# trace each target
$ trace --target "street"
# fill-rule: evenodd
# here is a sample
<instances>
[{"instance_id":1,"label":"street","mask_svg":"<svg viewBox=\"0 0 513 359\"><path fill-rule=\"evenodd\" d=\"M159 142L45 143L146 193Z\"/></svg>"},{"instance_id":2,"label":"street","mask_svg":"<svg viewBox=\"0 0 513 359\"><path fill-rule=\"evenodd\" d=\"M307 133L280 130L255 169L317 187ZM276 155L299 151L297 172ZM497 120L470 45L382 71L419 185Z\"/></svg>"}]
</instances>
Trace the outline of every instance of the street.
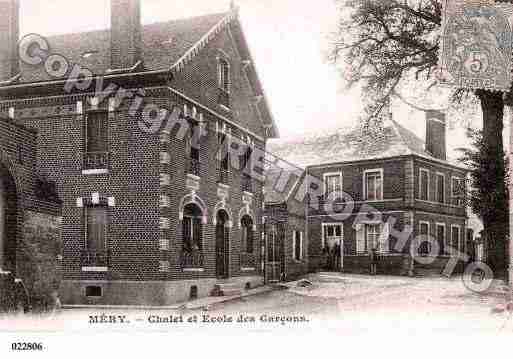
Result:
<instances>
[{"instance_id":1,"label":"street","mask_svg":"<svg viewBox=\"0 0 513 359\"><path fill-rule=\"evenodd\" d=\"M461 278L416 278L335 274L309 275L312 286L308 288L297 287L296 283L292 283L285 289L214 305L208 308L208 315L245 313L260 316L265 313L282 316L294 316L305 315L311 322L315 322L326 328L329 327L355 334L378 330L417 331L442 331L476 332L513 331L513 321L508 313L492 313L493 309L505 304L505 295L494 291L484 294L473 293L464 286Z\"/></svg>"}]
</instances>

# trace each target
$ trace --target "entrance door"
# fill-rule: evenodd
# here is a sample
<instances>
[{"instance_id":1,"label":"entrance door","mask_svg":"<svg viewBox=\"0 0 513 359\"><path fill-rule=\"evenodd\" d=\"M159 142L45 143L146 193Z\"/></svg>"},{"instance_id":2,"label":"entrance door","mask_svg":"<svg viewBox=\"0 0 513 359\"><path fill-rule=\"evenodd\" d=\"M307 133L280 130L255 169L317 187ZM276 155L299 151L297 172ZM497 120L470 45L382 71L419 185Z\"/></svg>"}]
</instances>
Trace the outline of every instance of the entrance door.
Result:
<instances>
[{"instance_id":1,"label":"entrance door","mask_svg":"<svg viewBox=\"0 0 513 359\"><path fill-rule=\"evenodd\" d=\"M283 280L285 276L285 267L284 234L284 227L282 223L269 225L269 230L266 234L266 245L267 249L266 258L266 269L268 282L277 282Z\"/></svg>"},{"instance_id":2,"label":"entrance door","mask_svg":"<svg viewBox=\"0 0 513 359\"><path fill-rule=\"evenodd\" d=\"M217 215L216 232L216 272L217 278L221 279L225 279L229 277L229 228L227 227L228 221L228 215L223 211L219 211Z\"/></svg>"},{"instance_id":3,"label":"entrance door","mask_svg":"<svg viewBox=\"0 0 513 359\"><path fill-rule=\"evenodd\" d=\"M323 248L324 246L325 262L325 266L326 270L331 271L339 271L343 268L344 250L343 225L338 223L332 224L323 224L324 239Z\"/></svg>"}]
</instances>

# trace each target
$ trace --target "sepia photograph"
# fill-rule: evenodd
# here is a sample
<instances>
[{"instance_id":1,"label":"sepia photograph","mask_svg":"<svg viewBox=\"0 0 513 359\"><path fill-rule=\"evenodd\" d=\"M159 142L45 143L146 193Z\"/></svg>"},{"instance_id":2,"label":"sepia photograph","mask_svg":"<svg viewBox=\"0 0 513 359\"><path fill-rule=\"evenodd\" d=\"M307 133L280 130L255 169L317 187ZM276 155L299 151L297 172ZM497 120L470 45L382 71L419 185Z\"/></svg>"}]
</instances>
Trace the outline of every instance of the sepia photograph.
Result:
<instances>
[{"instance_id":1,"label":"sepia photograph","mask_svg":"<svg viewBox=\"0 0 513 359\"><path fill-rule=\"evenodd\" d=\"M0 354L11 359L26 351L48 357L106 355L172 355L219 355L232 357L269 355L372 357L390 352L396 357L429 356L432 349L445 350L445 357L497 353L513 333L513 242L509 240L513 217L511 159L513 144L513 2L496 0L155 0L0 0Z\"/></svg>"}]
</instances>

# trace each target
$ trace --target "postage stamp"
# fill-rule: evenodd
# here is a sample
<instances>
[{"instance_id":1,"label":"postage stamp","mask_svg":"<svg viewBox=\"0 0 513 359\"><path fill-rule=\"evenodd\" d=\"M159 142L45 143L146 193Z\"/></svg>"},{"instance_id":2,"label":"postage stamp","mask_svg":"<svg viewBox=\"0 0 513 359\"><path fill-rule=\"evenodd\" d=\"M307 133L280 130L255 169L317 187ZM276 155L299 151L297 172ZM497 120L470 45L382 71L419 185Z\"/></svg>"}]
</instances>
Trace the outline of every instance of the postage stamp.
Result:
<instances>
[{"instance_id":1,"label":"postage stamp","mask_svg":"<svg viewBox=\"0 0 513 359\"><path fill-rule=\"evenodd\" d=\"M362 126L366 100L374 96L362 86L355 94L338 91L347 77L339 69L353 55L353 78L367 79L372 69L387 82L406 64L437 65L430 51L422 61L411 60L426 35L438 42L442 0L237 0L87 0L0 0L0 359L31 352L55 358L68 356L147 357L153 354L193 358L200 356L275 357L381 357L384 347L408 356L428 351L424 334L488 332L513 331L513 304L507 284L505 256L506 230L496 222L508 194L484 187L476 194L470 174L479 170L458 158L458 148L474 146L461 125L454 131L446 110L413 106L415 114L394 105L394 96L383 103L381 117ZM441 60L447 74L446 83L469 88L510 89L512 41L510 5L496 5L490 1L446 1ZM348 25L363 37L346 47L345 12L358 13ZM327 64L323 49L352 47L338 63ZM342 341L346 336L377 336L377 341L366 338L353 355ZM286 346L277 335L300 334L307 338ZM421 337L421 345L405 350L405 334ZM409 97L430 85L430 80L421 75ZM455 340L448 346L458 350L454 357L466 357ZM341 39L334 45L328 35L339 29ZM495 181L504 180L497 157ZM403 36L408 28L419 41ZM270 334L251 339L247 333ZM407 39L397 52L397 39ZM477 211L471 205L487 200Z\"/></svg>"},{"instance_id":2,"label":"postage stamp","mask_svg":"<svg viewBox=\"0 0 513 359\"><path fill-rule=\"evenodd\" d=\"M445 0L444 5L444 13L440 54L440 69L439 78L442 84L452 85L460 88L485 89L504 91L509 91L512 79L512 65L513 37L511 17L513 10L512 4L497 4L490 0L468 1L463 0L455 1Z\"/></svg>"}]
</instances>

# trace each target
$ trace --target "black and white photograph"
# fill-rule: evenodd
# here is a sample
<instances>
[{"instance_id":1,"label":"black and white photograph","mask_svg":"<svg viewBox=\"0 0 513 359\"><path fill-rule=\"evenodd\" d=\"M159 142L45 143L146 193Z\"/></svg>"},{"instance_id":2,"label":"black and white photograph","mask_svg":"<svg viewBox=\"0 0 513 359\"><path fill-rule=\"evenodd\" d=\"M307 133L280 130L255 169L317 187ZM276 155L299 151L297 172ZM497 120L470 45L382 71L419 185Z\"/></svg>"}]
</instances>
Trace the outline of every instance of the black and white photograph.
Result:
<instances>
[{"instance_id":1,"label":"black and white photograph","mask_svg":"<svg viewBox=\"0 0 513 359\"><path fill-rule=\"evenodd\" d=\"M513 217L512 178L513 126L513 1L487 0L0 0L0 354L13 359L26 352L47 357L106 355L255 356L330 356L373 357L390 352L396 357L429 356L433 347L453 356L501 353L495 340L505 344L513 333L513 241L509 241Z\"/></svg>"}]
</instances>

